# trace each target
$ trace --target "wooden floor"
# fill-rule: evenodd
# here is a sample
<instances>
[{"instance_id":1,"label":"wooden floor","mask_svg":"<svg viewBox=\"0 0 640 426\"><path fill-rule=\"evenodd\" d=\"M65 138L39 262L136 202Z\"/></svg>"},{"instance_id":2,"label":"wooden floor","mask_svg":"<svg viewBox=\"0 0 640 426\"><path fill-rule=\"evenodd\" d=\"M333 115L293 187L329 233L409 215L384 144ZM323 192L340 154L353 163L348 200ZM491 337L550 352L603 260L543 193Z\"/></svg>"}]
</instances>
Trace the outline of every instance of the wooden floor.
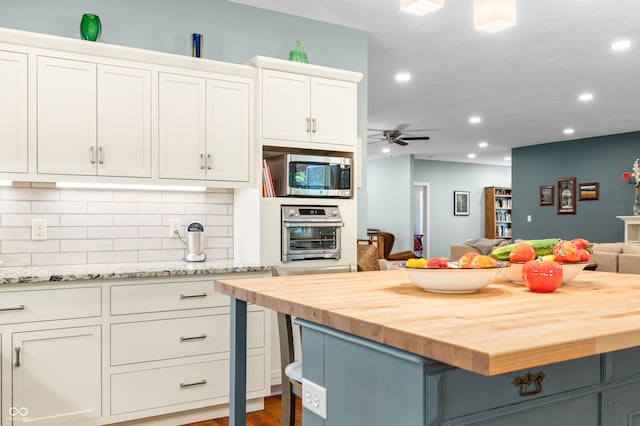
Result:
<instances>
[{"instance_id":1,"label":"wooden floor","mask_svg":"<svg viewBox=\"0 0 640 426\"><path fill-rule=\"evenodd\" d=\"M249 426L280 426L280 411L281 407L280 400L280 395L265 398L264 403L264 410L248 413L246 425ZM218 419L194 423L185 426L229 426L229 421L228 417ZM301 406L299 398L295 398L297 403L296 410L296 426L301 426L302 422Z\"/></svg>"}]
</instances>

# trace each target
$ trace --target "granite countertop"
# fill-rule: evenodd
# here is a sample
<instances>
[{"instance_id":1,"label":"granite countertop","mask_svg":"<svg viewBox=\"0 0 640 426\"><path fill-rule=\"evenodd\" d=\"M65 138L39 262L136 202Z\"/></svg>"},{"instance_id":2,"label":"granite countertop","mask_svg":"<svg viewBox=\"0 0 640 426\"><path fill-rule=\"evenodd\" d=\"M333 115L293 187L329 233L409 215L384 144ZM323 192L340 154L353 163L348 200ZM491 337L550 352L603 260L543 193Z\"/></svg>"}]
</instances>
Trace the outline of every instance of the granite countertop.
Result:
<instances>
[{"instance_id":1,"label":"granite countertop","mask_svg":"<svg viewBox=\"0 0 640 426\"><path fill-rule=\"evenodd\" d=\"M187 262L182 261L170 261L166 262L149 262L127 263L75 265L18 267L0 267L0 284L42 283L50 282L89 280L144 278L180 276L253 272L267 272L271 270L270 266L236 266L227 261Z\"/></svg>"}]
</instances>

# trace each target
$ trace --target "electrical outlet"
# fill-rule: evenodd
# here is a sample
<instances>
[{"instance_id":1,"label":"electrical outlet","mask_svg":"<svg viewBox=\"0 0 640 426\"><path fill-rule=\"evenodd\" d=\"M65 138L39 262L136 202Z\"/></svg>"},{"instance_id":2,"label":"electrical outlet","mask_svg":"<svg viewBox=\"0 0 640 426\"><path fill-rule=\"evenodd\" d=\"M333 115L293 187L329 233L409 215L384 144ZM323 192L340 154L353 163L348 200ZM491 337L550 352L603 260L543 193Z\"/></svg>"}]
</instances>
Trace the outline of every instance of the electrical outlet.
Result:
<instances>
[{"instance_id":1,"label":"electrical outlet","mask_svg":"<svg viewBox=\"0 0 640 426\"><path fill-rule=\"evenodd\" d=\"M177 238L180 233L181 229L181 220L179 219L170 219L169 224L169 237L173 238Z\"/></svg>"},{"instance_id":2,"label":"electrical outlet","mask_svg":"<svg viewBox=\"0 0 640 426\"><path fill-rule=\"evenodd\" d=\"M32 219L32 240L47 240L47 223L46 219Z\"/></svg>"},{"instance_id":3,"label":"electrical outlet","mask_svg":"<svg viewBox=\"0 0 640 426\"><path fill-rule=\"evenodd\" d=\"M324 419L327 419L327 407L326 388L319 385L304 378L303 377L302 386L302 404L304 408L306 408Z\"/></svg>"}]
</instances>

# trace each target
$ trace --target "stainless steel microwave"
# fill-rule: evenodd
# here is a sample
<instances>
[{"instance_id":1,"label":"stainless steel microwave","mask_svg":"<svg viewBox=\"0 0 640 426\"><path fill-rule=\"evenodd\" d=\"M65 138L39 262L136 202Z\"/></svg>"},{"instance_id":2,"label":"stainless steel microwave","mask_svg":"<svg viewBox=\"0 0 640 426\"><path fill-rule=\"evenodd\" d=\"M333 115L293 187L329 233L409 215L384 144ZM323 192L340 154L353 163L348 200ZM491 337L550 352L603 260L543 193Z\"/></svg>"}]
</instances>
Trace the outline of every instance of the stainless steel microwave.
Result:
<instances>
[{"instance_id":1,"label":"stainless steel microwave","mask_svg":"<svg viewBox=\"0 0 640 426\"><path fill-rule=\"evenodd\" d=\"M267 159L275 191L277 196L326 197L348 198L352 197L352 158L344 157L322 156L294 154L283 154Z\"/></svg>"}]
</instances>

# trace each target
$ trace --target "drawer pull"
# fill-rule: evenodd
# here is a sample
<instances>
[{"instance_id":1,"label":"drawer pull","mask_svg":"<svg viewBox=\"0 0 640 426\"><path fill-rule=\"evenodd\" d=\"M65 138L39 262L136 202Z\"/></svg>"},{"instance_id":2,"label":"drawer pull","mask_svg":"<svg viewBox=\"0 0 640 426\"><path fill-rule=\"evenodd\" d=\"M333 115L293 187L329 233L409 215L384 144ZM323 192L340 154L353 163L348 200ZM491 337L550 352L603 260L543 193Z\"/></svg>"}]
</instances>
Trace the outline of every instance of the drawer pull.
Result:
<instances>
[{"instance_id":1,"label":"drawer pull","mask_svg":"<svg viewBox=\"0 0 640 426\"><path fill-rule=\"evenodd\" d=\"M188 341L197 340L201 340L206 338L208 336L205 334L198 336L187 337L181 336L180 339L181 342Z\"/></svg>"},{"instance_id":2,"label":"drawer pull","mask_svg":"<svg viewBox=\"0 0 640 426\"><path fill-rule=\"evenodd\" d=\"M11 311L20 310L24 310L25 306L23 305L18 305L17 307L1 308L0 307L0 311Z\"/></svg>"},{"instance_id":3,"label":"drawer pull","mask_svg":"<svg viewBox=\"0 0 640 426\"><path fill-rule=\"evenodd\" d=\"M520 377L516 377L511 383L515 386L520 388L519 391L520 396L524 397L534 395L542 392L542 380L546 377L544 373L540 372L536 374L532 374L529 372L524 376ZM535 384L535 388L531 390L527 390L528 386L533 385L531 384Z\"/></svg>"},{"instance_id":4,"label":"drawer pull","mask_svg":"<svg viewBox=\"0 0 640 426\"><path fill-rule=\"evenodd\" d=\"M204 379L202 380L197 382L187 383L180 383L180 387L183 388L191 387L194 386L203 385L207 383L206 379Z\"/></svg>"},{"instance_id":5,"label":"drawer pull","mask_svg":"<svg viewBox=\"0 0 640 426\"><path fill-rule=\"evenodd\" d=\"M14 366L16 367L20 367L21 363L20 362L20 352L21 348L19 347L15 347L16 360Z\"/></svg>"},{"instance_id":6,"label":"drawer pull","mask_svg":"<svg viewBox=\"0 0 640 426\"><path fill-rule=\"evenodd\" d=\"M179 299L199 298L202 298L207 296L207 294L206 292L202 292L204 293L189 295L181 294Z\"/></svg>"}]
</instances>

